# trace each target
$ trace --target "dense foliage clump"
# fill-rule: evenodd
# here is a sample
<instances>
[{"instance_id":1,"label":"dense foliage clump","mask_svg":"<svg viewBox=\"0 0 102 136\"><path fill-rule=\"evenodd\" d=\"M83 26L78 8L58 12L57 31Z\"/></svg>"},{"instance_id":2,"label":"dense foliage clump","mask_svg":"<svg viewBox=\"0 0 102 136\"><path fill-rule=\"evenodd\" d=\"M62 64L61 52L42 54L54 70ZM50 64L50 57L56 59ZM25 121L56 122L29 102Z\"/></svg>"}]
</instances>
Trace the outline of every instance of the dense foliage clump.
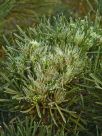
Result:
<instances>
[{"instance_id":1,"label":"dense foliage clump","mask_svg":"<svg viewBox=\"0 0 102 136\"><path fill-rule=\"evenodd\" d=\"M97 19L95 23L91 22L86 18L82 20L81 19L77 19L73 21L73 19L68 20L63 16L52 17L47 19L45 18L42 19L40 24L34 28L30 28L25 32L18 26L19 32L16 34L14 34L13 42L9 43L5 37L6 44L4 48L5 54L5 59L2 63L2 65L4 72L0 72L1 77L2 77L0 93L1 95L0 103L0 107L4 110L8 110L10 112L18 112L23 114L32 118L41 125L43 124L53 128L52 131L53 133L60 129L63 129L63 132L77 136L82 134L89 135L96 134L96 131L91 133L91 129L95 128L97 130L97 134L99 134L101 129L101 98L102 80L100 76L102 72L101 57L102 46L101 48L102 40L102 30Z\"/></svg>"}]
</instances>

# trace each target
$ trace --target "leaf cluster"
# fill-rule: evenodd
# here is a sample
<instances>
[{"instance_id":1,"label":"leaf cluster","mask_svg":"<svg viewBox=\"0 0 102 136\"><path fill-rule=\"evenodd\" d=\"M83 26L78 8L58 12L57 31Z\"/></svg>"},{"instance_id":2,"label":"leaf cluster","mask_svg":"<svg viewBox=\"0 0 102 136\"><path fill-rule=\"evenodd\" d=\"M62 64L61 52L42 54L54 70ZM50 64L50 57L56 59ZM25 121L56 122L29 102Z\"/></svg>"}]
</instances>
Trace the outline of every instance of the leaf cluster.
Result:
<instances>
[{"instance_id":1,"label":"leaf cluster","mask_svg":"<svg viewBox=\"0 0 102 136\"><path fill-rule=\"evenodd\" d=\"M102 40L101 35L102 35L100 26L96 19L95 23L91 22L86 18L83 20L79 19L75 20L67 20L63 15L46 19L44 16L40 24L34 28L29 28L25 33L18 25L19 33L14 34L14 38L12 43L9 43L5 36L6 45L4 48L6 56L6 60L2 64L4 72L0 72L1 78L2 76L0 94L1 92L0 107L12 112L18 112L33 116L35 121L41 122L46 125L50 125L52 124L57 127L63 127L66 129L67 133L71 133L75 135L82 131L86 131L87 125L90 122L91 123L95 121L94 119L90 120L90 116L93 115L89 110L94 102L99 105L102 103L100 97L98 100L92 96L92 89L93 84L85 80L94 81L95 85L93 86L99 89L101 88L100 80L98 80L93 71L98 71L101 66L101 62L97 62L100 60L100 56ZM94 51L98 50L97 57L95 57ZM92 88L87 92L87 87ZM88 79L89 75L92 80ZM85 118L89 118L89 122ZM96 113L97 113L96 109L94 106ZM98 98L98 96L93 95ZM96 66L99 65L99 67Z\"/></svg>"}]
</instances>

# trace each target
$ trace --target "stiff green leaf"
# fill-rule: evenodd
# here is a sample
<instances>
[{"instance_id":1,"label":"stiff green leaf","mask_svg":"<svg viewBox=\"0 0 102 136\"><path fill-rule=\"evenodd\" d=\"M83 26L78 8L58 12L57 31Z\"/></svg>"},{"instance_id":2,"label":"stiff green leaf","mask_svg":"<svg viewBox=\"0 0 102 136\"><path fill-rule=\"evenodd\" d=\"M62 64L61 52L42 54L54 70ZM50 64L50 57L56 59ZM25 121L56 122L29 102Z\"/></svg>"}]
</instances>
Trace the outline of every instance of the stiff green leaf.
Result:
<instances>
[{"instance_id":1,"label":"stiff green leaf","mask_svg":"<svg viewBox=\"0 0 102 136\"><path fill-rule=\"evenodd\" d=\"M38 104L36 104L36 107L39 118L41 118L41 114L40 109Z\"/></svg>"},{"instance_id":2,"label":"stiff green leaf","mask_svg":"<svg viewBox=\"0 0 102 136\"><path fill-rule=\"evenodd\" d=\"M9 102L11 100L7 99L0 99L0 102Z\"/></svg>"},{"instance_id":3,"label":"stiff green leaf","mask_svg":"<svg viewBox=\"0 0 102 136\"><path fill-rule=\"evenodd\" d=\"M24 113L28 113L35 107L33 106L28 109L20 112Z\"/></svg>"},{"instance_id":4,"label":"stiff green leaf","mask_svg":"<svg viewBox=\"0 0 102 136\"><path fill-rule=\"evenodd\" d=\"M18 93L18 92L14 90L9 88L4 88L7 90L3 91L8 94L15 95L19 94Z\"/></svg>"},{"instance_id":5,"label":"stiff green leaf","mask_svg":"<svg viewBox=\"0 0 102 136\"><path fill-rule=\"evenodd\" d=\"M63 114L60 109L60 108L55 102L55 105L62 118L65 123L66 123L66 120Z\"/></svg>"},{"instance_id":6,"label":"stiff green leaf","mask_svg":"<svg viewBox=\"0 0 102 136\"><path fill-rule=\"evenodd\" d=\"M101 105L102 105L102 102L95 102L96 104Z\"/></svg>"},{"instance_id":7,"label":"stiff green leaf","mask_svg":"<svg viewBox=\"0 0 102 136\"><path fill-rule=\"evenodd\" d=\"M58 126L53 114L51 108L50 109L50 114L55 125Z\"/></svg>"}]
</instances>

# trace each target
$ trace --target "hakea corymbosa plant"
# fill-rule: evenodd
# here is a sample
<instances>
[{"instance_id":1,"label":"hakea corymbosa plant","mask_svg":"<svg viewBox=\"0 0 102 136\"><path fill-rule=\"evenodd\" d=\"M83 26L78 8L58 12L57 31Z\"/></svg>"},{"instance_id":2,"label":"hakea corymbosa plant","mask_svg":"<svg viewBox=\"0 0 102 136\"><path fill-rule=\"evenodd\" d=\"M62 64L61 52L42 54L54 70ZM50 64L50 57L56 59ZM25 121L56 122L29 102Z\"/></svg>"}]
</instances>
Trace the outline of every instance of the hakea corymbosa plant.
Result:
<instances>
[{"instance_id":1,"label":"hakea corymbosa plant","mask_svg":"<svg viewBox=\"0 0 102 136\"><path fill-rule=\"evenodd\" d=\"M56 126L61 125L68 123L69 125L65 127L75 128L74 129L76 133L79 128L84 128L81 124L85 123L81 118L81 113L80 98L78 92L75 88L71 88L70 86L74 80L78 80L80 75L82 74L84 69L87 64L87 54L89 49L92 48L94 43L95 43L96 48L100 41L101 42L100 31L95 33L94 27L88 23L87 19L83 20L72 21L72 19L69 21L63 16L60 17L57 17L50 20L44 18L42 22L35 28L29 28L27 35L19 26L18 29L20 30L20 34L15 34L14 33L15 37L13 45L9 43L5 37L4 38L7 44L4 48L6 56L6 60L3 62L4 68L5 73L0 73L2 77L2 85L1 89L2 95L0 100L2 104L3 108L7 108L11 111L17 111L22 112L26 114L33 115L37 121L39 120L47 124L49 124L53 122ZM97 39L100 39L97 43Z\"/></svg>"}]
</instances>

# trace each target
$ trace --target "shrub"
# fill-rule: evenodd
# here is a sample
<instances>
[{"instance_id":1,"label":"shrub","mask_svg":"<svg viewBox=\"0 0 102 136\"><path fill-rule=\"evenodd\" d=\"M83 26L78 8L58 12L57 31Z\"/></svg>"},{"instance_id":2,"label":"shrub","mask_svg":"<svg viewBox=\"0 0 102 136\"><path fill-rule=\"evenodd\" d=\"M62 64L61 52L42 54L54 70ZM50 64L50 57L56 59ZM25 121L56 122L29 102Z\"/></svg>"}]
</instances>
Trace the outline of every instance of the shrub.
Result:
<instances>
[{"instance_id":1,"label":"shrub","mask_svg":"<svg viewBox=\"0 0 102 136\"><path fill-rule=\"evenodd\" d=\"M84 120L83 113L83 101L82 88L76 85L84 81L80 78L82 78L84 74L89 74L87 73L91 71L88 65L90 65L90 58L92 57L91 52L99 48L102 42L101 33L101 29L97 22L94 24L86 19L82 20L78 19L74 21L71 18L69 21L63 16L57 16L59 17L48 18L50 19L43 18L40 24L34 28L30 28L27 30L27 34L19 27L20 34L14 34L15 36L13 42L9 43L5 37L4 38L7 44L4 48L6 56L6 61L2 62L4 67L4 73L0 73L2 77L2 84L0 93L2 94L0 99L1 103L1 107L9 111L18 111L28 115L34 117L35 121L42 122L46 125L50 125L53 124L57 127L64 127L68 133L79 134L77 133L81 131L86 129L85 128L87 121Z\"/></svg>"}]
</instances>

